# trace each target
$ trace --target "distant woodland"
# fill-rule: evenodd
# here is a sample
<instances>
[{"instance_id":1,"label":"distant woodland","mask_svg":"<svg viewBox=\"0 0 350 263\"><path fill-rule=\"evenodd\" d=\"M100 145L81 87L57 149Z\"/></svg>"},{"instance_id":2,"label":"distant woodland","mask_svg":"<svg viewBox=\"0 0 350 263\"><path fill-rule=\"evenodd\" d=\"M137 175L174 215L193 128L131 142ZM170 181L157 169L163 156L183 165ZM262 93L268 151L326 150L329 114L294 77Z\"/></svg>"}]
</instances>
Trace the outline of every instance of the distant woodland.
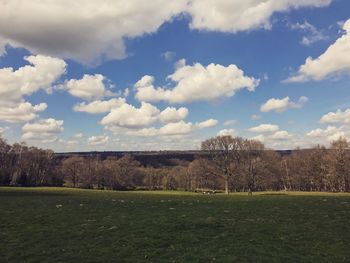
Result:
<instances>
[{"instance_id":1,"label":"distant woodland","mask_svg":"<svg viewBox=\"0 0 350 263\"><path fill-rule=\"evenodd\" d=\"M202 142L201 149L193 158L172 158L165 161L156 162L138 161L133 154L127 154L105 157L95 154L83 155L58 155L51 151L16 143L12 145L0 138L0 186L61 186L90 189L127 190L162 190L211 191L238 192L274 191L309 191L350 192L350 157L349 144L343 137L331 143L329 148L320 145L308 150L295 149L289 154L283 154L266 148L263 143L238 137L224 136L217 136ZM165 157L160 153L155 157L160 159Z\"/></svg>"}]
</instances>

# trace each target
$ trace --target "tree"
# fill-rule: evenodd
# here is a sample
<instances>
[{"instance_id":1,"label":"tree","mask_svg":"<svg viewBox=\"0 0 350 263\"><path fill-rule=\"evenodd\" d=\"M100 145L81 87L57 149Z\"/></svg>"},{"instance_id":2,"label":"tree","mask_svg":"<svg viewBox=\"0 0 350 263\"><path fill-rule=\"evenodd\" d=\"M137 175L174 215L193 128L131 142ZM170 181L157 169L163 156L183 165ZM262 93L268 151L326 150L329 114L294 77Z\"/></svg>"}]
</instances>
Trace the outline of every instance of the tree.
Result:
<instances>
[{"instance_id":1,"label":"tree","mask_svg":"<svg viewBox=\"0 0 350 263\"><path fill-rule=\"evenodd\" d=\"M263 166L262 158L264 153L265 149L264 145L260 142L255 140L244 140L241 144L241 148L240 152L241 158L241 165L244 170L244 172L249 193L251 193L256 190L257 186L258 174L262 174Z\"/></svg>"},{"instance_id":2,"label":"tree","mask_svg":"<svg viewBox=\"0 0 350 263\"><path fill-rule=\"evenodd\" d=\"M106 184L109 189L116 190L125 190L132 189L136 186L134 182L136 175L140 172L138 171L140 163L133 158L132 156L127 154L122 157L118 159L114 158L109 158L103 162L104 170L104 175L106 179Z\"/></svg>"},{"instance_id":3,"label":"tree","mask_svg":"<svg viewBox=\"0 0 350 263\"><path fill-rule=\"evenodd\" d=\"M337 140L332 142L331 147L331 154L330 158L331 164L331 171L335 180L338 191L342 192L346 192L350 190L349 185L349 176L350 170L348 149L349 151L349 145L346 139L341 137Z\"/></svg>"},{"instance_id":4,"label":"tree","mask_svg":"<svg viewBox=\"0 0 350 263\"><path fill-rule=\"evenodd\" d=\"M0 137L0 185L8 185L11 181L11 173L10 156L9 152L10 152L11 147L5 140Z\"/></svg>"},{"instance_id":5,"label":"tree","mask_svg":"<svg viewBox=\"0 0 350 263\"><path fill-rule=\"evenodd\" d=\"M62 165L61 168L65 178L67 182L73 186L73 188L77 187L79 185L80 177L84 168L84 158L75 156L66 159L62 161Z\"/></svg>"},{"instance_id":6,"label":"tree","mask_svg":"<svg viewBox=\"0 0 350 263\"><path fill-rule=\"evenodd\" d=\"M161 188L163 175L161 168L156 168L148 166L149 167L144 168L143 170L145 175L144 180L144 184L147 186L148 190L156 190Z\"/></svg>"},{"instance_id":7,"label":"tree","mask_svg":"<svg viewBox=\"0 0 350 263\"><path fill-rule=\"evenodd\" d=\"M229 181L233 174L237 166L240 161L243 147L245 140L239 137L225 136L217 136L202 142L201 147L203 151L207 152L216 169L223 178L225 186L225 194L229 194Z\"/></svg>"}]
</instances>

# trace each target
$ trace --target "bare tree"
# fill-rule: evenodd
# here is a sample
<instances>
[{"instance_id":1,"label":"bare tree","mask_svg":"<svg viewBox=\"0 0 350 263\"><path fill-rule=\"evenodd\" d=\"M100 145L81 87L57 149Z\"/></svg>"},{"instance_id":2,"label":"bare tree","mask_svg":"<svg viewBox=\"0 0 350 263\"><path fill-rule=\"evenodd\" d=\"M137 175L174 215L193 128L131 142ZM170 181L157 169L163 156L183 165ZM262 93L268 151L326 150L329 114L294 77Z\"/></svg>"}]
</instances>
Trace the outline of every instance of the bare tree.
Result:
<instances>
[{"instance_id":1,"label":"bare tree","mask_svg":"<svg viewBox=\"0 0 350 263\"><path fill-rule=\"evenodd\" d=\"M350 175L349 156L347 150L349 149L349 145L346 139L341 137L337 140L332 142L331 147L331 154L330 158L332 166L332 173L335 179L336 184L339 191L341 192L345 192L349 191L349 173Z\"/></svg>"},{"instance_id":2,"label":"bare tree","mask_svg":"<svg viewBox=\"0 0 350 263\"><path fill-rule=\"evenodd\" d=\"M134 179L137 174L140 163L134 159L131 155L125 155L119 159L113 158L109 158L103 162L103 166L105 167L104 171L106 174L104 175L106 179L106 184L109 189L118 190L125 190L135 188Z\"/></svg>"},{"instance_id":3,"label":"bare tree","mask_svg":"<svg viewBox=\"0 0 350 263\"><path fill-rule=\"evenodd\" d=\"M202 142L201 149L209 154L210 158L213 162L217 170L222 176L224 180L225 188L225 194L229 194L229 182L237 166L241 159L242 151L245 140L239 137L225 136L217 136Z\"/></svg>"},{"instance_id":4,"label":"bare tree","mask_svg":"<svg viewBox=\"0 0 350 263\"><path fill-rule=\"evenodd\" d=\"M257 187L258 176L262 174L263 168L263 160L262 158L264 153L265 147L261 142L254 140L244 140L241 144L241 148L240 152L241 158L241 165L244 171L249 193L251 193L255 191Z\"/></svg>"},{"instance_id":5,"label":"bare tree","mask_svg":"<svg viewBox=\"0 0 350 263\"><path fill-rule=\"evenodd\" d=\"M79 185L80 177L84 168L84 158L75 156L74 156L67 159L63 160L61 168L68 183L72 185L74 188L78 186Z\"/></svg>"},{"instance_id":6,"label":"bare tree","mask_svg":"<svg viewBox=\"0 0 350 263\"><path fill-rule=\"evenodd\" d=\"M8 185L11 181L11 173L10 156L9 152L10 152L11 147L5 140L0 137L0 185Z\"/></svg>"}]
</instances>

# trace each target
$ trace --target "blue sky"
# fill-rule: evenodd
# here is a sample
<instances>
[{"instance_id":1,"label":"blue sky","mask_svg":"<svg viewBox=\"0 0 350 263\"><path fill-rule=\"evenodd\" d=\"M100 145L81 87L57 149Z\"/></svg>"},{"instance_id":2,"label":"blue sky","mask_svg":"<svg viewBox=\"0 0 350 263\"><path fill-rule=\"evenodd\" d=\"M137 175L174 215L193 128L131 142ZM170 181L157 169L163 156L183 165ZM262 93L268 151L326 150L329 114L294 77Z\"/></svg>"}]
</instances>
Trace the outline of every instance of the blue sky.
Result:
<instances>
[{"instance_id":1,"label":"blue sky","mask_svg":"<svg viewBox=\"0 0 350 263\"><path fill-rule=\"evenodd\" d=\"M310 0L306 1L244 0L183 0L173 3L163 0L158 0L148 4L138 0L129 1L113 0L96 1L80 0L73 4L64 0L55 5L48 1L16 1L12 3L0 0L0 134L10 142L24 141L28 144L59 151L199 149L201 141L212 136L228 134L261 140L270 148L287 149L298 147L309 147L318 143L327 144L340 136L350 138L350 94L349 90L350 56L350 2L345 0Z\"/></svg>"}]
</instances>

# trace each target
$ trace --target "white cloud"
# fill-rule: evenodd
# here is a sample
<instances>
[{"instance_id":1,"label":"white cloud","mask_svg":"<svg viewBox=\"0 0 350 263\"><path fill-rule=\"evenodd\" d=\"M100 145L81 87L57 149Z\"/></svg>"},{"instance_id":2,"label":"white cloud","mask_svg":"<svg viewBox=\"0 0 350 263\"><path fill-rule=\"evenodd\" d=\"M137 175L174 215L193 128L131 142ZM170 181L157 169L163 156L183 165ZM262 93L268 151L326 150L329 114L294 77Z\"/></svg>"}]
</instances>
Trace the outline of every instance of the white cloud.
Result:
<instances>
[{"instance_id":1,"label":"white cloud","mask_svg":"<svg viewBox=\"0 0 350 263\"><path fill-rule=\"evenodd\" d=\"M263 112L267 112L274 111L280 113L285 111L288 109L299 109L303 107L304 105L308 100L308 98L304 96L300 97L298 102L292 102L289 97L286 97L282 99L271 98L260 107L260 111Z\"/></svg>"},{"instance_id":2,"label":"white cloud","mask_svg":"<svg viewBox=\"0 0 350 263\"><path fill-rule=\"evenodd\" d=\"M126 130L125 132L126 134L131 136L146 137L151 137L159 135L159 129L158 129L154 127L149 127L151 128L134 129L132 130ZM117 130L114 130L114 132L119 132L118 128Z\"/></svg>"},{"instance_id":3,"label":"white cloud","mask_svg":"<svg viewBox=\"0 0 350 263\"><path fill-rule=\"evenodd\" d=\"M323 7L330 4L332 0L249 0L191 0L189 6L188 11L192 17L190 27L194 29L215 31L228 32L234 33L240 31L250 30L260 28L268 29L271 28L271 24L270 17L276 12L286 12L292 9L296 9L304 7Z\"/></svg>"},{"instance_id":4,"label":"white cloud","mask_svg":"<svg viewBox=\"0 0 350 263\"><path fill-rule=\"evenodd\" d=\"M181 122L173 123L169 123L159 129L159 134L162 135L183 135L188 134L192 132L194 128L192 124L191 123L187 123L183 121L179 121Z\"/></svg>"},{"instance_id":5,"label":"white cloud","mask_svg":"<svg viewBox=\"0 0 350 263\"><path fill-rule=\"evenodd\" d=\"M249 139L251 139L256 140L262 142L268 147L274 149L292 149L296 147L300 141L296 136L290 134L286 131L281 130L283 131L276 131L276 132L260 134ZM307 147L304 141L301 145L303 147Z\"/></svg>"},{"instance_id":6,"label":"white cloud","mask_svg":"<svg viewBox=\"0 0 350 263\"><path fill-rule=\"evenodd\" d=\"M252 140L259 141L265 143L266 139L266 137L264 135L260 134L256 136L249 138Z\"/></svg>"},{"instance_id":7,"label":"white cloud","mask_svg":"<svg viewBox=\"0 0 350 263\"><path fill-rule=\"evenodd\" d=\"M259 133L264 133L275 132L279 130L279 127L277 125L269 124L261 124L261 125L254 127L249 128L248 130L252 132Z\"/></svg>"},{"instance_id":8,"label":"white cloud","mask_svg":"<svg viewBox=\"0 0 350 263\"><path fill-rule=\"evenodd\" d=\"M283 12L304 7L320 7L327 6L332 0L212 0L178 0L174 1L162 0L147 1L141 0L102 0L98 1L80 0L71 1L67 0L54 1L50 0L22 0L12 1L0 0L1 7L0 12L0 52L4 52L6 44L27 49L36 54L40 53L59 57L72 59L89 64L97 63L105 59L121 59L127 56L124 40L137 37L156 32L161 25L184 12L192 16L190 27L195 29L228 32L234 32L259 28L271 28L270 17L276 12Z\"/></svg>"},{"instance_id":9,"label":"white cloud","mask_svg":"<svg viewBox=\"0 0 350 263\"><path fill-rule=\"evenodd\" d=\"M66 82L62 87L67 90L71 95L82 99L89 100L99 99L104 97L116 95L108 89L113 87L110 85L106 87L105 82L107 81L105 77L101 74L89 75L85 74L82 79L76 80L78 79L72 79Z\"/></svg>"},{"instance_id":10,"label":"white cloud","mask_svg":"<svg viewBox=\"0 0 350 263\"><path fill-rule=\"evenodd\" d=\"M21 102L17 104L15 104L2 106L0 102L0 121L3 121L11 123L17 123L29 121L34 119L38 117L37 113L44 111L47 107L47 103L42 103L35 105L30 104L32 103L26 102Z\"/></svg>"},{"instance_id":11,"label":"white cloud","mask_svg":"<svg viewBox=\"0 0 350 263\"><path fill-rule=\"evenodd\" d=\"M100 136L92 136L88 138L88 144L91 145L100 145L105 144L109 141L109 137L104 135Z\"/></svg>"},{"instance_id":12,"label":"white cloud","mask_svg":"<svg viewBox=\"0 0 350 263\"><path fill-rule=\"evenodd\" d=\"M320 122L322 123L333 124L337 123L344 124L350 124L350 109L343 110L345 111L338 110L335 112L330 112L321 117Z\"/></svg>"},{"instance_id":13,"label":"white cloud","mask_svg":"<svg viewBox=\"0 0 350 263\"><path fill-rule=\"evenodd\" d=\"M83 102L78 104L74 106L73 110L79 112L86 112L92 114L97 114L101 113L110 112L113 108L117 108L125 104L125 99L123 98L114 98L112 99L103 101L99 100L93 101L89 103Z\"/></svg>"},{"instance_id":14,"label":"white cloud","mask_svg":"<svg viewBox=\"0 0 350 263\"><path fill-rule=\"evenodd\" d=\"M125 128L134 129L146 127L151 125L157 121L160 113L159 109L152 105L143 101L140 108L137 108L132 105L128 104L124 104L117 108L113 108L110 113L101 120L101 124L107 127L121 127Z\"/></svg>"},{"instance_id":15,"label":"white cloud","mask_svg":"<svg viewBox=\"0 0 350 263\"><path fill-rule=\"evenodd\" d=\"M310 57L307 58L305 64L301 65L296 75L289 78L284 82L298 82L315 81L319 81L332 76L343 73L350 73L350 56L346 55L350 53L350 18L344 25L343 27L345 34L336 40L336 42L329 47L324 53L314 60Z\"/></svg>"},{"instance_id":16,"label":"white cloud","mask_svg":"<svg viewBox=\"0 0 350 263\"><path fill-rule=\"evenodd\" d=\"M271 124L261 124L261 125L254 127L250 128L249 131L256 133L261 133L257 135L251 138L251 139L263 142L265 144L269 147L271 147L277 149L287 149L291 147L294 143L294 141L295 137L284 130L279 130L279 126Z\"/></svg>"},{"instance_id":17,"label":"white cloud","mask_svg":"<svg viewBox=\"0 0 350 263\"><path fill-rule=\"evenodd\" d=\"M55 58L38 55L36 56L30 56L23 58L31 65L26 65L16 70L12 68L4 68L0 69L0 105L11 105L23 102L23 95L30 95L41 89L51 92L51 86L59 77L65 73L66 67L66 63L62 60Z\"/></svg>"},{"instance_id":18,"label":"white cloud","mask_svg":"<svg viewBox=\"0 0 350 263\"><path fill-rule=\"evenodd\" d=\"M65 0L56 1L48 0L24 0L12 1L0 0L0 37L2 45L9 44L15 47L23 47L34 53L41 53L66 58L71 58L81 62L90 64L98 62L104 59L117 59L124 58L126 54L124 43L124 39L137 37L146 34L156 32L161 25L184 10L187 0L179 0L175 1L161 0L148 1L140 0L102 0L98 1L80 0L73 1Z\"/></svg>"},{"instance_id":19,"label":"white cloud","mask_svg":"<svg viewBox=\"0 0 350 263\"><path fill-rule=\"evenodd\" d=\"M128 132L129 135L146 137L155 136L181 136L188 135L194 131L203 129L213 127L217 125L218 121L213 119L208 119L208 120L194 124L190 122L186 122L182 120L181 121L168 123L158 129L153 127L149 128L145 128Z\"/></svg>"},{"instance_id":20,"label":"white cloud","mask_svg":"<svg viewBox=\"0 0 350 263\"><path fill-rule=\"evenodd\" d=\"M209 119L207 120L196 124L196 125L199 129L208 128L210 128L216 126L218 123L218 121L214 119Z\"/></svg>"},{"instance_id":21,"label":"white cloud","mask_svg":"<svg viewBox=\"0 0 350 263\"><path fill-rule=\"evenodd\" d=\"M66 72L66 64L63 60L55 58L39 55L36 56L29 56L24 58L31 65L26 65L16 70L12 68L4 68L0 69L0 121L4 121L13 123L29 121L37 117L37 113L45 110L47 107L47 103L42 103L35 105L25 101L23 97L31 95L41 89L51 93L51 85L55 82Z\"/></svg>"},{"instance_id":22,"label":"white cloud","mask_svg":"<svg viewBox=\"0 0 350 263\"><path fill-rule=\"evenodd\" d=\"M311 131L306 134L307 137L311 137L317 141L322 143L327 142L331 142L338 139L340 137L344 137L349 139L349 130L345 129L345 127L341 127L329 126L328 127L324 129L319 128Z\"/></svg>"},{"instance_id":23,"label":"white cloud","mask_svg":"<svg viewBox=\"0 0 350 263\"><path fill-rule=\"evenodd\" d=\"M0 101L1 105L23 102L22 96L26 95L30 95L41 89L51 92L51 85L65 73L66 67L66 63L62 60L56 58L39 55L36 56L30 56L23 58L31 65L26 65L16 70L12 68L4 68L0 69Z\"/></svg>"},{"instance_id":24,"label":"white cloud","mask_svg":"<svg viewBox=\"0 0 350 263\"><path fill-rule=\"evenodd\" d=\"M230 136L234 137L236 134L235 130L233 129L222 129L224 130L220 130L217 134L217 136Z\"/></svg>"},{"instance_id":25,"label":"white cloud","mask_svg":"<svg viewBox=\"0 0 350 263\"><path fill-rule=\"evenodd\" d=\"M64 144L68 147L75 146L73 145L78 145L79 143L79 141L75 140L70 140L58 139L58 142L62 144Z\"/></svg>"},{"instance_id":26,"label":"white cloud","mask_svg":"<svg viewBox=\"0 0 350 263\"><path fill-rule=\"evenodd\" d=\"M161 111L156 107L146 102L141 102L141 106L138 108L132 105L126 103L116 108L111 109L110 113L102 119L100 123L108 130L120 134L125 133L129 135L140 136L172 135L179 134L186 134L198 129L210 128L217 125L218 121L213 119L209 119L205 121L193 124L189 122L184 122L184 120L188 114L188 108L182 107L177 109L173 107L168 107L162 111ZM154 127L150 127L158 122L165 123L165 125L158 129Z\"/></svg>"},{"instance_id":27,"label":"white cloud","mask_svg":"<svg viewBox=\"0 0 350 263\"><path fill-rule=\"evenodd\" d=\"M177 122L181 120L184 120L188 115L188 109L184 107L177 109L173 107L167 107L166 109L161 112L159 117L162 122L166 123L173 122Z\"/></svg>"},{"instance_id":28,"label":"white cloud","mask_svg":"<svg viewBox=\"0 0 350 263\"><path fill-rule=\"evenodd\" d=\"M269 139L276 140L286 140L290 138L291 136L288 132L283 130L284 131L277 131L271 135L270 134Z\"/></svg>"},{"instance_id":29,"label":"white cloud","mask_svg":"<svg viewBox=\"0 0 350 263\"><path fill-rule=\"evenodd\" d=\"M235 65L230 65L226 67L218 64L210 64L205 67L199 63L195 63L193 66L185 65L183 64L177 67L174 73L168 76L168 79L176 83L176 86L170 89L166 88L156 87L154 85L154 77L147 75L143 77L135 84L136 92L135 97L140 101L148 101L152 102L161 101L165 101L171 103L186 103L196 101L210 101L225 97L232 97L238 90L245 89L252 91L258 86L260 80L245 76L243 71Z\"/></svg>"},{"instance_id":30,"label":"white cloud","mask_svg":"<svg viewBox=\"0 0 350 263\"><path fill-rule=\"evenodd\" d=\"M290 27L295 30L299 30L307 35L304 35L301 41L302 44L308 46L312 45L313 43L327 39L327 37L322 31L318 30L315 26L311 24L307 21L304 21L304 23L301 23L291 24Z\"/></svg>"},{"instance_id":31,"label":"white cloud","mask_svg":"<svg viewBox=\"0 0 350 263\"><path fill-rule=\"evenodd\" d=\"M64 128L63 127L63 120L56 120L52 118L48 118L50 119L45 119L32 123L26 123L22 128L23 133L22 135L22 139L25 140L31 140L45 142L52 142L57 140L58 139L57 135L62 132L63 132Z\"/></svg>"}]
</instances>

